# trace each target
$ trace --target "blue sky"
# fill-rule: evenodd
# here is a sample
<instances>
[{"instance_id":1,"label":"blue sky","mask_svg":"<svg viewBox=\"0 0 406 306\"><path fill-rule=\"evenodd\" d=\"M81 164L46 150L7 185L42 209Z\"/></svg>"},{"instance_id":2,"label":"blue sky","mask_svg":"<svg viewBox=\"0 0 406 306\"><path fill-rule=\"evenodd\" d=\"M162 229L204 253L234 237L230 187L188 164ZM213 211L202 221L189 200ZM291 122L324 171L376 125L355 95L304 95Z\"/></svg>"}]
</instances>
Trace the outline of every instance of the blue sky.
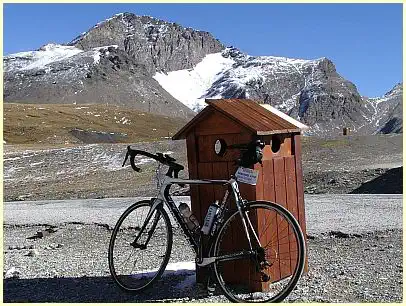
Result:
<instances>
[{"instance_id":1,"label":"blue sky","mask_svg":"<svg viewBox=\"0 0 406 306\"><path fill-rule=\"evenodd\" d=\"M361 95L372 97L382 95L389 90L397 83L402 81L402 4L227 4L78 4L65 4L4 4L4 27L3 38L4 54L37 49L48 42L66 43L99 22L121 12L130 12L141 15L148 15L211 33L227 46L231 45L251 55L269 55L308 59L327 57L335 63L338 72L356 85Z\"/></svg>"}]
</instances>

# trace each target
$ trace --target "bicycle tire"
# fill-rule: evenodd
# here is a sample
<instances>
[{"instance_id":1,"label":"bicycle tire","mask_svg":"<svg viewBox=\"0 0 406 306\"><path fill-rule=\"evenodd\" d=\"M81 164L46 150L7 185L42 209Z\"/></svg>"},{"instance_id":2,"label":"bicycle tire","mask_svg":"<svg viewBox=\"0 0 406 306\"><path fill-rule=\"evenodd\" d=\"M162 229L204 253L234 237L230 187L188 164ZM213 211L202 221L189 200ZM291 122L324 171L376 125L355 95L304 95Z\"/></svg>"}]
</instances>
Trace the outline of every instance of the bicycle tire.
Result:
<instances>
[{"instance_id":1,"label":"bicycle tire","mask_svg":"<svg viewBox=\"0 0 406 306\"><path fill-rule=\"evenodd\" d=\"M283 207L275 203L266 201L254 201L246 204L242 210L248 213L249 217L257 223L257 235L262 244L267 243L266 247L270 244L269 248L264 248L263 253L266 260L272 265L264 270L260 269L266 276L270 277L270 281L264 281L258 272L257 268L258 260L254 259L251 254L249 258L224 261L217 260L213 265L213 270L219 285L226 297L232 302L282 302L295 287L304 269L306 252L303 234L297 221L290 212ZM229 216L220 229L215 239L212 255L216 257L228 254L235 254L242 251L249 251L248 239L242 239L246 236L239 212L236 211ZM250 229L250 236L258 255L261 249ZM234 235L234 242L226 240L230 235ZM245 284L241 284L241 274L243 275ZM282 282L286 282L282 289L278 290ZM260 215L258 209L263 209ZM291 276L285 275L292 272ZM277 229L274 225L278 223ZM289 249L285 250L287 244Z\"/></svg>"},{"instance_id":2,"label":"bicycle tire","mask_svg":"<svg viewBox=\"0 0 406 306\"><path fill-rule=\"evenodd\" d=\"M173 233L171 224L167 212L162 208L158 208L147 224L152 227L154 220L158 220L156 226L146 249L135 248L129 244L133 241L138 229L138 233L143 225L150 207L150 200L144 200L135 203L128 208L121 216L117 222L111 236L109 246L108 254L109 270L116 284L122 289L128 292L138 292L146 289L152 285L163 273L167 265L170 258L173 240ZM118 259L126 249L132 250L128 259L133 261L132 270L127 274L121 274L121 268L119 266ZM147 251L149 245L152 250L152 256L157 255L163 258L157 269L150 269L154 261L149 255L145 263L138 264L140 253ZM155 234L159 235L159 241L166 238L166 248L158 248L158 246ZM117 240L119 234L120 238L126 238L127 241L121 242L119 247ZM129 217L134 215L139 221L129 220ZM162 226L166 231L166 235L162 231ZM124 226L130 221L128 228ZM139 216L133 214L136 210ZM162 250L159 254L158 250ZM160 254L164 252L164 256ZM142 239L145 236L141 235Z\"/></svg>"}]
</instances>

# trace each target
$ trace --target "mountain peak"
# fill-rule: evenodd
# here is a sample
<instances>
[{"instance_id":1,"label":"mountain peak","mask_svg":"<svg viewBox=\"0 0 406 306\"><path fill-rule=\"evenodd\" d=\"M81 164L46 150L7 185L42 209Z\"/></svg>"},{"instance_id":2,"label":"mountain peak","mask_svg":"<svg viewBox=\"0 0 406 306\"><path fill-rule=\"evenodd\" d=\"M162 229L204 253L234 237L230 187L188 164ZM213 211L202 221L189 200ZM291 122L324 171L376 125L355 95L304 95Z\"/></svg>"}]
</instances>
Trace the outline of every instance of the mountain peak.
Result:
<instances>
[{"instance_id":1,"label":"mountain peak","mask_svg":"<svg viewBox=\"0 0 406 306\"><path fill-rule=\"evenodd\" d=\"M67 44L83 50L91 50L96 47L112 45L117 45L119 49L124 51L137 61L146 65L147 70L153 75L156 71L170 71L190 68L197 64L207 54L219 52L225 47L208 32L199 31L189 28L185 28L178 24L168 22L149 16L139 16L132 13L125 12L117 14L97 24L86 32L83 33Z\"/></svg>"},{"instance_id":2,"label":"mountain peak","mask_svg":"<svg viewBox=\"0 0 406 306\"><path fill-rule=\"evenodd\" d=\"M233 46L226 47L208 32L199 31L149 16L139 16L129 12L123 12L101 21L66 45L48 44L35 51L23 52L4 57L4 100L10 102L39 100L65 103L97 101L136 106L141 109L163 114L167 113L178 114L181 110L186 117L192 113L179 100L194 110L204 107L204 98L248 98L269 104L310 126L313 134L324 135L341 133L342 127L349 126L353 134L373 131L390 121L391 125L384 131L398 131L400 121L396 119L396 130L392 129L393 118L400 118L397 109L401 109L402 82L398 84L382 97L374 99L361 99L355 85L338 74L333 61L325 57L310 60L277 56L252 56Z\"/></svg>"},{"instance_id":3,"label":"mountain peak","mask_svg":"<svg viewBox=\"0 0 406 306\"><path fill-rule=\"evenodd\" d=\"M402 95L403 93L403 82L399 82L389 91L384 95L385 97L392 96Z\"/></svg>"}]
</instances>

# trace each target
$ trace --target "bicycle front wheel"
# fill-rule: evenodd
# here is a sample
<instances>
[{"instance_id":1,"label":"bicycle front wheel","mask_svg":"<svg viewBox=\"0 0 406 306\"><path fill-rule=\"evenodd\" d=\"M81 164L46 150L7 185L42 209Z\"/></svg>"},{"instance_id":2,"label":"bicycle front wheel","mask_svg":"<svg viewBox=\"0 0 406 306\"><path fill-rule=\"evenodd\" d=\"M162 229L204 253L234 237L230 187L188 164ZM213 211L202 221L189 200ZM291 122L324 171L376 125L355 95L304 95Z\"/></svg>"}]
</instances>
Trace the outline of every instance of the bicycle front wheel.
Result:
<instances>
[{"instance_id":1,"label":"bicycle front wheel","mask_svg":"<svg viewBox=\"0 0 406 306\"><path fill-rule=\"evenodd\" d=\"M168 215L163 208L156 209L152 216L148 221L143 231L139 234L146 220L150 207L150 201L140 201L129 207L122 215L118 221L114 229L110 240L108 256L110 272L115 282L125 291L136 292L147 288L162 275L169 260L172 246L172 229ZM140 238L134 243L136 236Z\"/></svg>"},{"instance_id":2,"label":"bicycle front wheel","mask_svg":"<svg viewBox=\"0 0 406 306\"><path fill-rule=\"evenodd\" d=\"M217 258L213 266L217 281L228 299L234 302L281 302L293 290L303 271L305 262L305 245L303 235L298 223L289 211L277 204L265 201L255 201L247 204L242 210L243 217L237 210L225 221L216 238L212 254ZM250 235L248 240L245 227Z\"/></svg>"}]
</instances>

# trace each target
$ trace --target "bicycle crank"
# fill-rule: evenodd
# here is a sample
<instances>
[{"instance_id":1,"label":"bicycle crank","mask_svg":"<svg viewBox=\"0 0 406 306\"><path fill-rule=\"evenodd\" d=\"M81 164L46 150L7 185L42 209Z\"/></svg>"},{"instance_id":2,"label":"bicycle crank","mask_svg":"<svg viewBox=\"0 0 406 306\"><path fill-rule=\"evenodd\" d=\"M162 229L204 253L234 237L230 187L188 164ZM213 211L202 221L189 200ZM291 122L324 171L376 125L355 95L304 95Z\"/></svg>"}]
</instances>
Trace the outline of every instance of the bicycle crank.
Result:
<instances>
[{"instance_id":1,"label":"bicycle crank","mask_svg":"<svg viewBox=\"0 0 406 306\"><path fill-rule=\"evenodd\" d=\"M136 242L134 242L130 243L131 246L135 248L140 248L138 249L143 250L147 249L147 246L144 244L140 244Z\"/></svg>"}]
</instances>

